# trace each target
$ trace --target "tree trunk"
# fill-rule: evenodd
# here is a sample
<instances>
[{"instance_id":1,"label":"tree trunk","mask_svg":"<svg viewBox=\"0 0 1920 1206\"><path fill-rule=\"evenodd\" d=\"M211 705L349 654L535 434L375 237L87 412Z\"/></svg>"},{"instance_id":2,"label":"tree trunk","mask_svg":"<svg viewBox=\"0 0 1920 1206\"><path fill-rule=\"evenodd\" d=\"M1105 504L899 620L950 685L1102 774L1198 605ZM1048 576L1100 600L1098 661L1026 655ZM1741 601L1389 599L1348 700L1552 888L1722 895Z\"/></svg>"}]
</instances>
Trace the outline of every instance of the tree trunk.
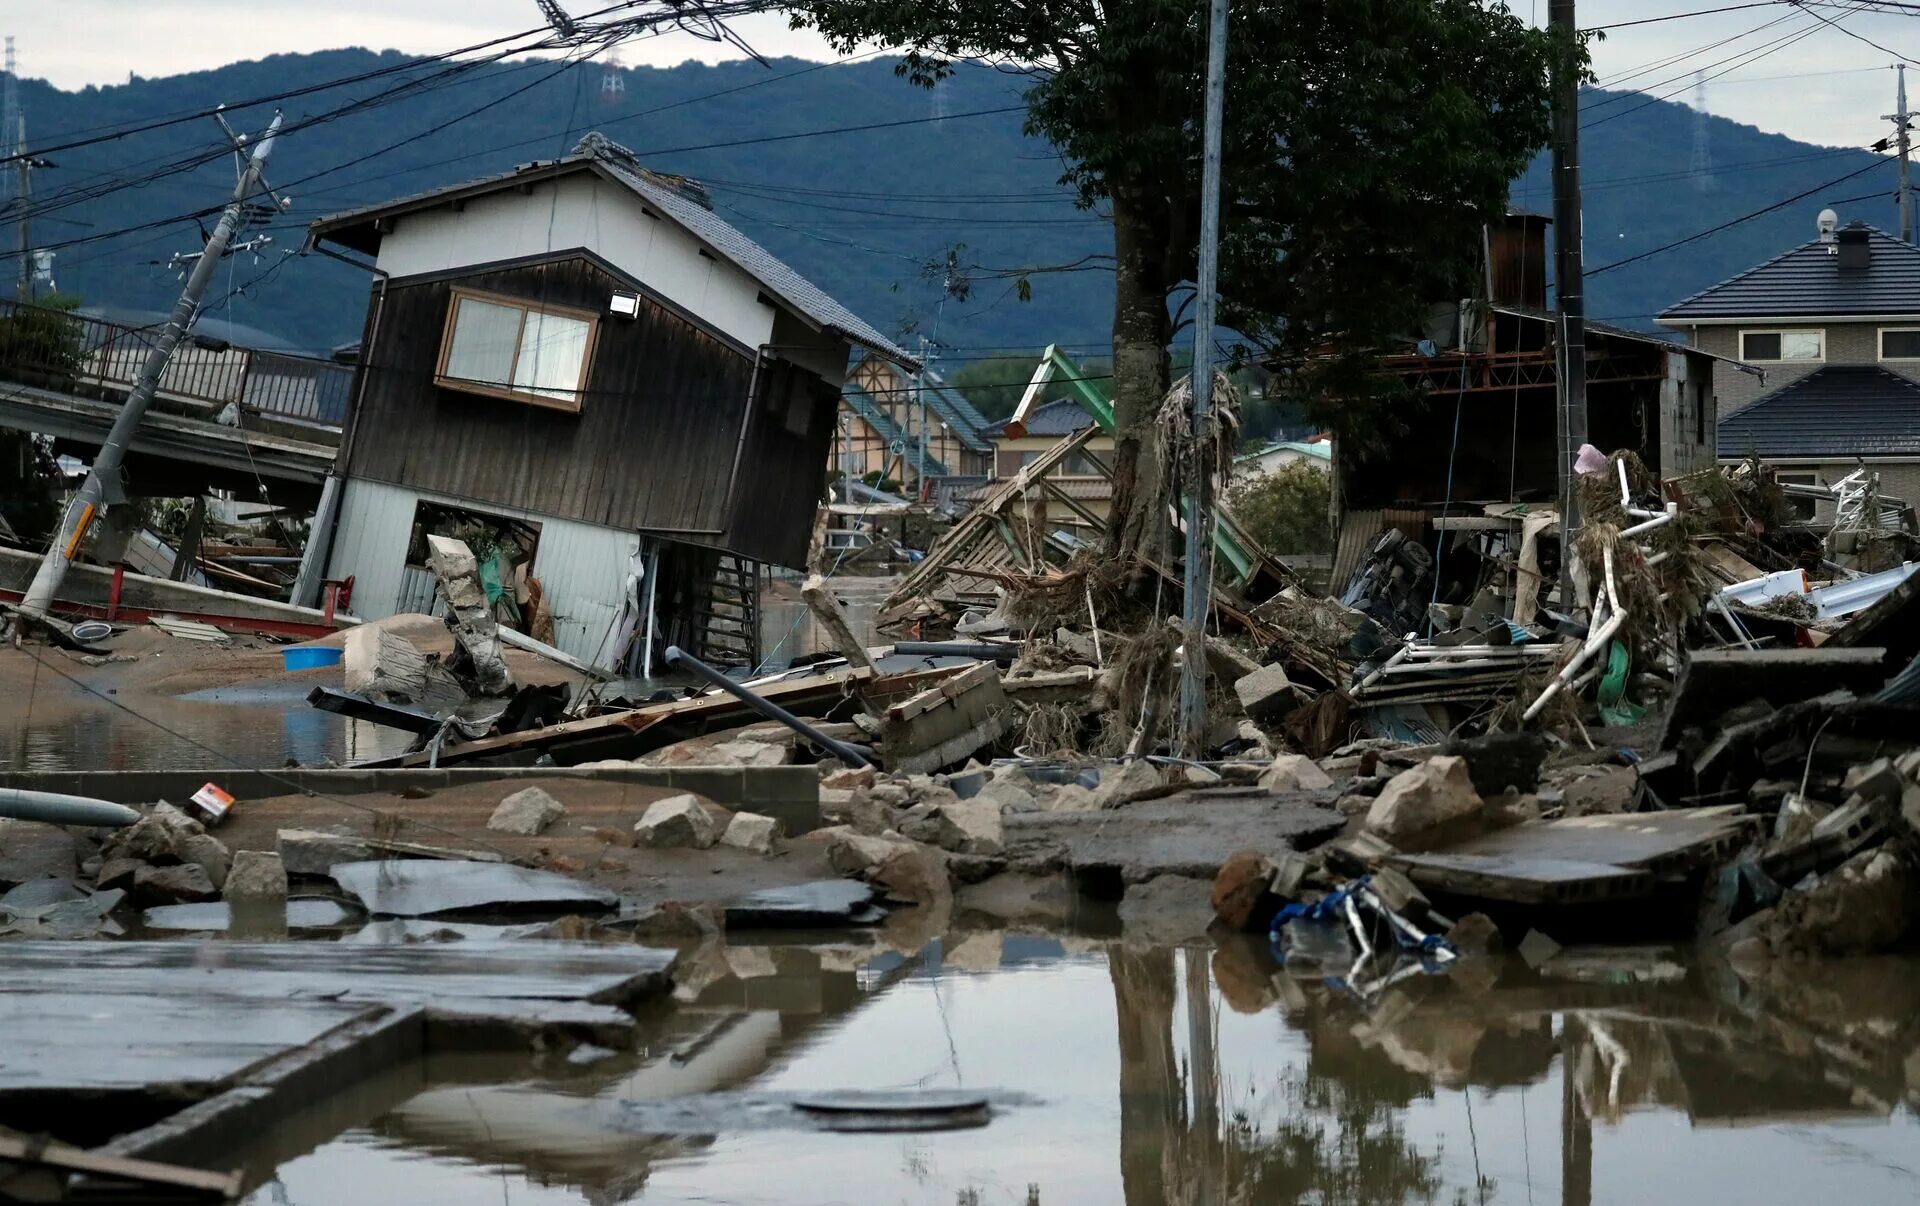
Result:
<instances>
[{"instance_id":1,"label":"tree trunk","mask_svg":"<svg viewBox=\"0 0 1920 1206\"><path fill-rule=\"evenodd\" d=\"M1169 387L1165 206L1117 192L1112 199L1115 248L1115 310L1113 324L1113 390L1116 446L1113 459L1113 495L1105 548L1107 558L1127 561L1146 556L1166 566L1165 466L1159 463L1153 439L1154 419Z\"/></svg>"}]
</instances>

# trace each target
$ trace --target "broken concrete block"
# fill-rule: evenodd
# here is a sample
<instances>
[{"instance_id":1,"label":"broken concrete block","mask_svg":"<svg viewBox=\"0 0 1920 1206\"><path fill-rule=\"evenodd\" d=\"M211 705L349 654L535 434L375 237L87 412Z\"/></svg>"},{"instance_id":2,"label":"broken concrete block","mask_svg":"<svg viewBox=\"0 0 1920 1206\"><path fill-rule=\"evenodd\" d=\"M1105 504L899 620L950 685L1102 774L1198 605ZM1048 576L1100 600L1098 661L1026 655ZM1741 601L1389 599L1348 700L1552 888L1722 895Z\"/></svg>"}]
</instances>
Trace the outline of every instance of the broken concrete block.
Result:
<instances>
[{"instance_id":1,"label":"broken concrete block","mask_svg":"<svg viewBox=\"0 0 1920 1206\"><path fill-rule=\"evenodd\" d=\"M1883 757L1851 768L1846 774L1842 784L1843 790L1873 803L1890 804L1899 801L1906 784L1905 777L1899 773L1891 759Z\"/></svg>"},{"instance_id":2,"label":"broken concrete block","mask_svg":"<svg viewBox=\"0 0 1920 1206\"><path fill-rule=\"evenodd\" d=\"M1538 968L1562 949L1560 944L1543 933L1537 930L1530 929L1517 948L1517 952L1530 968Z\"/></svg>"},{"instance_id":3,"label":"broken concrete block","mask_svg":"<svg viewBox=\"0 0 1920 1206\"><path fill-rule=\"evenodd\" d=\"M195 834L183 834L177 838L174 849L181 862L198 866L204 871L215 888L222 887L227 877L232 856L225 844L203 832Z\"/></svg>"},{"instance_id":4,"label":"broken concrete block","mask_svg":"<svg viewBox=\"0 0 1920 1206\"><path fill-rule=\"evenodd\" d=\"M973 798L990 802L998 807L1002 813L1029 813L1041 810L1041 805L1034 792L1030 790L1024 778L1000 777L989 781Z\"/></svg>"},{"instance_id":5,"label":"broken concrete block","mask_svg":"<svg viewBox=\"0 0 1920 1206\"><path fill-rule=\"evenodd\" d=\"M1396 775L1371 805L1366 823L1369 830L1389 839L1397 839L1480 812L1484 804L1472 784L1465 761L1461 757L1440 755Z\"/></svg>"},{"instance_id":6,"label":"broken concrete block","mask_svg":"<svg viewBox=\"0 0 1920 1206\"><path fill-rule=\"evenodd\" d=\"M952 799L943 803L918 805L899 821L899 830L906 837L955 853L973 855L996 855L1002 850L1002 827L1000 810L996 802L976 797L969 800Z\"/></svg>"},{"instance_id":7,"label":"broken concrete block","mask_svg":"<svg viewBox=\"0 0 1920 1206\"><path fill-rule=\"evenodd\" d=\"M1311 759L1299 754L1280 754L1274 758L1266 771L1261 774L1257 785L1270 792L1318 791L1332 786L1332 779Z\"/></svg>"},{"instance_id":8,"label":"broken concrete block","mask_svg":"<svg viewBox=\"0 0 1920 1206\"><path fill-rule=\"evenodd\" d=\"M491 830L526 836L538 835L566 813L565 806L550 794L538 786L529 786L504 798L489 818L486 826Z\"/></svg>"},{"instance_id":9,"label":"broken concrete block","mask_svg":"<svg viewBox=\"0 0 1920 1206\"><path fill-rule=\"evenodd\" d=\"M772 841L779 831L779 823L775 818L743 811L734 813L720 837L720 844L762 854L770 853Z\"/></svg>"},{"instance_id":10,"label":"broken concrete block","mask_svg":"<svg viewBox=\"0 0 1920 1206\"><path fill-rule=\"evenodd\" d=\"M288 874L326 876L334 864L369 860L374 857L370 843L355 837L314 830L285 829L277 832L278 853Z\"/></svg>"},{"instance_id":11,"label":"broken concrete block","mask_svg":"<svg viewBox=\"0 0 1920 1206\"><path fill-rule=\"evenodd\" d=\"M1286 849L1273 858L1273 873L1269 887L1274 894L1290 901L1299 901L1307 880L1322 869L1319 856Z\"/></svg>"},{"instance_id":12,"label":"broken concrete block","mask_svg":"<svg viewBox=\"0 0 1920 1206\"><path fill-rule=\"evenodd\" d=\"M1223 777L1217 772L1204 766L1190 765L1183 768L1182 776L1188 784L1199 787L1214 786L1223 782Z\"/></svg>"},{"instance_id":13,"label":"broken concrete block","mask_svg":"<svg viewBox=\"0 0 1920 1206\"><path fill-rule=\"evenodd\" d=\"M882 737L889 765L896 771L924 773L962 761L1004 733L1012 715L996 664L984 661L924 691L888 707L882 719Z\"/></svg>"},{"instance_id":14,"label":"broken concrete block","mask_svg":"<svg viewBox=\"0 0 1920 1206\"><path fill-rule=\"evenodd\" d=\"M1473 786L1484 798L1499 795L1510 789L1528 793L1538 786L1541 766L1548 750L1544 734L1532 731L1494 731L1472 738L1449 740L1443 748L1446 754L1459 756L1465 759Z\"/></svg>"},{"instance_id":15,"label":"broken concrete block","mask_svg":"<svg viewBox=\"0 0 1920 1206\"><path fill-rule=\"evenodd\" d=\"M1463 957L1499 954L1504 948L1504 942L1498 929L1484 913L1472 913L1461 918L1445 933L1445 939Z\"/></svg>"},{"instance_id":16,"label":"broken concrete block","mask_svg":"<svg viewBox=\"0 0 1920 1206\"><path fill-rule=\"evenodd\" d=\"M274 852L242 850L235 853L225 882L223 896L232 904L266 905L283 904L288 896L288 876L280 854Z\"/></svg>"},{"instance_id":17,"label":"broken concrete block","mask_svg":"<svg viewBox=\"0 0 1920 1206\"><path fill-rule=\"evenodd\" d=\"M96 888L100 890L130 889L136 872L148 864L133 858L113 858L103 862L96 876Z\"/></svg>"},{"instance_id":18,"label":"broken concrete block","mask_svg":"<svg viewBox=\"0 0 1920 1206\"><path fill-rule=\"evenodd\" d=\"M1255 916L1260 902L1268 892L1274 868L1268 858L1257 851L1243 850L1231 854L1216 874L1210 894L1210 903L1214 913L1226 925L1237 931L1250 929L1257 923L1263 923L1268 919Z\"/></svg>"},{"instance_id":19,"label":"broken concrete block","mask_svg":"<svg viewBox=\"0 0 1920 1206\"><path fill-rule=\"evenodd\" d=\"M130 894L133 903L144 906L212 901L218 898L218 892L205 871L195 863L160 867L146 866L135 873Z\"/></svg>"},{"instance_id":20,"label":"broken concrete block","mask_svg":"<svg viewBox=\"0 0 1920 1206\"><path fill-rule=\"evenodd\" d=\"M1057 785L1037 796L1043 811L1054 812L1085 812L1101 810L1102 806L1100 799L1094 792L1077 784Z\"/></svg>"},{"instance_id":21,"label":"broken concrete block","mask_svg":"<svg viewBox=\"0 0 1920 1206\"><path fill-rule=\"evenodd\" d=\"M934 849L908 840L861 835L843 830L829 838L828 853L829 864L840 874L860 877L880 888L889 897L910 903L934 903L951 895L951 882L944 858Z\"/></svg>"},{"instance_id":22,"label":"broken concrete block","mask_svg":"<svg viewBox=\"0 0 1920 1206\"><path fill-rule=\"evenodd\" d=\"M1264 667L1235 681L1233 689L1249 719L1259 724L1273 724L1283 719L1300 704L1300 695L1281 665L1275 664Z\"/></svg>"},{"instance_id":23,"label":"broken concrete block","mask_svg":"<svg viewBox=\"0 0 1920 1206\"><path fill-rule=\"evenodd\" d=\"M199 819L166 801L160 801L151 811L149 816L176 833L205 833L205 826Z\"/></svg>"},{"instance_id":24,"label":"broken concrete block","mask_svg":"<svg viewBox=\"0 0 1920 1206\"><path fill-rule=\"evenodd\" d=\"M724 828L698 797L688 792L652 802L634 828L636 844L657 847L684 847L704 849L713 845L719 838Z\"/></svg>"},{"instance_id":25,"label":"broken concrete block","mask_svg":"<svg viewBox=\"0 0 1920 1206\"><path fill-rule=\"evenodd\" d=\"M1248 759L1264 760L1272 757L1274 752L1269 738L1261 728L1250 720L1241 719L1236 728L1236 735L1239 740L1250 743L1240 756Z\"/></svg>"},{"instance_id":26,"label":"broken concrete block","mask_svg":"<svg viewBox=\"0 0 1920 1206\"><path fill-rule=\"evenodd\" d=\"M1788 892L1775 907L1764 934L1775 956L1832 957L1868 954L1891 949L1903 941L1915 924L1916 875L1908 863L1888 846L1860 852L1818 880L1808 890Z\"/></svg>"},{"instance_id":27,"label":"broken concrete block","mask_svg":"<svg viewBox=\"0 0 1920 1206\"><path fill-rule=\"evenodd\" d=\"M108 859L126 858L154 864L171 864L179 861L174 849L176 832L159 817L150 814L131 826L114 831L102 845L101 854ZM12 846L7 846L7 858L15 857ZM4 867L0 866L0 878L6 874Z\"/></svg>"},{"instance_id":28,"label":"broken concrete block","mask_svg":"<svg viewBox=\"0 0 1920 1206\"><path fill-rule=\"evenodd\" d=\"M871 765L857 768L841 767L830 772L822 777L820 786L824 789L848 789L873 786L877 772Z\"/></svg>"},{"instance_id":29,"label":"broken concrete block","mask_svg":"<svg viewBox=\"0 0 1920 1206\"><path fill-rule=\"evenodd\" d=\"M1166 785L1159 769L1146 759L1135 759L1102 769L1098 786L1093 789L1094 809L1113 809L1139 798L1164 792Z\"/></svg>"}]
</instances>

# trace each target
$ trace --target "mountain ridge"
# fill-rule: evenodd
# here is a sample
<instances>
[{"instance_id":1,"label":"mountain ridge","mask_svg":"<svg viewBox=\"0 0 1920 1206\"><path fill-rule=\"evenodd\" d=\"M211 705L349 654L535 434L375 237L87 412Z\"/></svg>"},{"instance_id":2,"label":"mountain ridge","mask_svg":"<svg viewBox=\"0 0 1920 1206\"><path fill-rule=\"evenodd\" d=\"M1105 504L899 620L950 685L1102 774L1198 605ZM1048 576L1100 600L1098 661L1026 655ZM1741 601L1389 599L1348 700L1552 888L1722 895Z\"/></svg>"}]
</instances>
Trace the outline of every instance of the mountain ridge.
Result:
<instances>
[{"instance_id":1,"label":"mountain ridge","mask_svg":"<svg viewBox=\"0 0 1920 1206\"><path fill-rule=\"evenodd\" d=\"M398 82L446 70L428 66L292 99L268 175L294 204L264 228L276 241L259 260L236 256L219 279L209 309L318 351L359 337L369 282L365 273L319 256L287 257L313 218L564 154L586 129L600 129L657 168L702 180L721 214L885 332L910 343L933 337L949 366L1056 342L1094 352L1106 346L1112 286L1097 270L1035 276L1029 302L1001 270L1074 261L1112 250L1104 220L1075 206L1052 148L1022 133L1019 105L1019 79L987 68L967 67L931 93L896 78L891 57L841 65L786 61L621 69L622 92L602 94L603 66L528 60L471 69L449 83L372 110L301 125ZM1813 236L1813 217L1825 204L1884 228L1893 222L1893 171L1880 167L1715 236L1610 272L1609 264L1680 239L1881 159L1863 149L1818 147L1718 117L1706 121L1717 171L1702 182L1690 171L1696 115L1688 107L1631 93L1584 92L1582 146L1589 313L1597 319L1647 329L1658 310ZM54 249L59 289L103 305L163 309L179 286L166 258L199 242L190 220L100 241L98 235L216 206L232 186L225 157L130 188L84 198L92 189L219 149L219 130L205 118L145 133L47 154L60 166L35 172L35 203L61 206L34 221L34 245ZM405 63L398 53L348 49L271 56L205 71L65 92L28 78L19 84L33 146ZM1514 207L1550 209L1545 156L1514 183ZM229 114L238 128L262 127L270 110L254 105Z\"/></svg>"}]
</instances>

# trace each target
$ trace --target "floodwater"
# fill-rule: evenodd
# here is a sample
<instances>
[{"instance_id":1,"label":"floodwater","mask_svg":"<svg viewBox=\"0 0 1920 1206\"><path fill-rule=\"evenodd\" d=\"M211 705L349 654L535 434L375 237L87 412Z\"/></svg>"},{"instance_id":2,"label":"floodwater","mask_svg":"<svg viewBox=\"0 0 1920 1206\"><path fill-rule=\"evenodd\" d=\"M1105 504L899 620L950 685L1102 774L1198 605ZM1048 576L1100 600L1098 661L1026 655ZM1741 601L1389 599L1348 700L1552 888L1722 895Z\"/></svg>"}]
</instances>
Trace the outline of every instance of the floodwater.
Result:
<instances>
[{"instance_id":1,"label":"floodwater","mask_svg":"<svg viewBox=\"0 0 1920 1206\"><path fill-rule=\"evenodd\" d=\"M1920 1196L1920 962L1868 959L1755 983L1662 957L1581 958L1536 973L1517 961L1404 981L1363 1002L1338 982L1288 974L1258 941L1205 950L1131 947L1110 941L981 931L934 942L911 956L846 946L745 946L709 949L696 958L698 993L657 1024L642 1051L582 1065L443 1061L403 1074L303 1127L285 1128L249 1158L255 1206L336 1203L1046 1203L1491 1203L1911 1202ZM940 1133L836 1134L746 1126L736 1104L653 1131L639 1104L681 1094L957 1088L1013 1094L985 1127Z\"/></svg>"},{"instance_id":2,"label":"floodwater","mask_svg":"<svg viewBox=\"0 0 1920 1206\"><path fill-rule=\"evenodd\" d=\"M0 766L29 771L165 769L245 767L274 769L295 761L304 766L338 764L405 751L410 734L343 718L311 707L305 701L311 682L209 688L174 697L136 696L124 701L91 693L72 682L50 677L36 682L32 722L15 725L0 738Z\"/></svg>"}]
</instances>

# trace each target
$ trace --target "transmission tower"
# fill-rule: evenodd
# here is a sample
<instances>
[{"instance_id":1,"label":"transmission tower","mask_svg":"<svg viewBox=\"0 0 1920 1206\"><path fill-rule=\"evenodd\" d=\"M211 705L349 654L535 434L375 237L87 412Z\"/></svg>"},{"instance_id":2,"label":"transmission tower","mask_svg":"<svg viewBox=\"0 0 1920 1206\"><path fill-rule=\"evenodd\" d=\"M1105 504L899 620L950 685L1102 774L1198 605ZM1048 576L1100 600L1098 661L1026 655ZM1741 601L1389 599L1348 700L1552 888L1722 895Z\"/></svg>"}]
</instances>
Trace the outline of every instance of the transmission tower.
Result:
<instances>
[{"instance_id":1,"label":"transmission tower","mask_svg":"<svg viewBox=\"0 0 1920 1206\"><path fill-rule=\"evenodd\" d=\"M1695 114L1690 172L1696 191L1704 193L1713 190L1714 174L1710 141L1710 129L1705 76L1703 71L1696 71L1693 99Z\"/></svg>"},{"instance_id":2,"label":"transmission tower","mask_svg":"<svg viewBox=\"0 0 1920 1206\"><path fill-rule=\"evenodd\" d=\"M602 103L613 103L623 99L626 88L625 72L617 52L610 52L605 62L600 91Z\"/></svg>"}]
</instances>

